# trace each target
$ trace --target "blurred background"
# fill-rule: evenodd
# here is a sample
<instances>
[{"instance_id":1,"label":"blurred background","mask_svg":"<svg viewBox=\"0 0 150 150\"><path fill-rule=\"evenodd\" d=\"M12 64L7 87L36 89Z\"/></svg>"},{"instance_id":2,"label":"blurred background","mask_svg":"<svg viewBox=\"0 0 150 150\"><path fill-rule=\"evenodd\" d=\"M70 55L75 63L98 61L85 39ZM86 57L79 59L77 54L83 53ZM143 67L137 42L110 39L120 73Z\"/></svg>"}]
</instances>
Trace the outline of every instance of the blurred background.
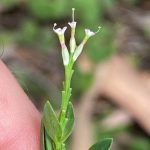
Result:
<instances>
[{"instance_id":1,"label":"blurred background","mask_svg":"<svg viewBox=\"0 0 150 150\"><path fill-rule=\"evenodd\" d=\"M68 143L69 150L87 150L90 145L100 139L106 137L113 137L114 141L112 150L150 150L150 0L56 0L0 0L0 47L1 59L5 62L17 79L27 94L36 106L41 112L45 101L49 99L57 111L60 107L60 102L61 96L60 91L62 88L62 82L64 78L64 69L62 63L60 46L57 36L52 32L53 23L57 22L60 27L66 26L71 19L71 7L76 8L75 15L77 22L76 38L79 45L84 36L84 29L89 28L95 32L99 25L102 27L101 32L89 40L75 66L75 72L73 77L72 86L73 90L72 99L74 105L76 109L76 123L74 132ZM70 37L70 28L66 33L66 41L67 45Z\"/></svg>"}]
</instances>

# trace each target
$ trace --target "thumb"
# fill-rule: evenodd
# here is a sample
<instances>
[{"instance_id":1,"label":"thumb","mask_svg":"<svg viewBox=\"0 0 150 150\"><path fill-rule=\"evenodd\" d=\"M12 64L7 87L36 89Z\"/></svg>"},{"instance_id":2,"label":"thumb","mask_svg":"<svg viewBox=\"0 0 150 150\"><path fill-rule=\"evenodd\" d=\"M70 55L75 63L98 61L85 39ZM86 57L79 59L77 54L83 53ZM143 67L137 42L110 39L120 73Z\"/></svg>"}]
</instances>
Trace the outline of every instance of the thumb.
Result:
<instances>
[{"instance_id":1,"label":"thumb","mask_svg":"<svg viewBox=\"0 0 150 150\"><path fill-rule=\"evenodd\" d=\"M2 62L0 60L0 149L5 150L40 150L40 115L39 113L34 106L30 101L24 92L20 87L13 76Z\"/></svg>"}]
</instances>

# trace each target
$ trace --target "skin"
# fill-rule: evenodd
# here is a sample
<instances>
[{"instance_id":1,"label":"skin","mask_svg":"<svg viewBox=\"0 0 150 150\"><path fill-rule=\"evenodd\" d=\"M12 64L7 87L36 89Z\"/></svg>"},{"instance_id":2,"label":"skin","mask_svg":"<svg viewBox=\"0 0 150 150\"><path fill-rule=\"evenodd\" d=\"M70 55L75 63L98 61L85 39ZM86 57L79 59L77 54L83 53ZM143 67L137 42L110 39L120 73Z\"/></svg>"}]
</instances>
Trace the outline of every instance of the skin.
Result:
<instances>
[{"instance_id":1,"label":"skin","mask_svg":"<svg viewBox=\"0 0 150 150\"><path fill-rule=\"evenodd\" d=\"M0 61L0 150L40 150L40 114L35 107L31 102L17 82L13 75L10 72L2 61Z\"/></svg>"}]
</instances>

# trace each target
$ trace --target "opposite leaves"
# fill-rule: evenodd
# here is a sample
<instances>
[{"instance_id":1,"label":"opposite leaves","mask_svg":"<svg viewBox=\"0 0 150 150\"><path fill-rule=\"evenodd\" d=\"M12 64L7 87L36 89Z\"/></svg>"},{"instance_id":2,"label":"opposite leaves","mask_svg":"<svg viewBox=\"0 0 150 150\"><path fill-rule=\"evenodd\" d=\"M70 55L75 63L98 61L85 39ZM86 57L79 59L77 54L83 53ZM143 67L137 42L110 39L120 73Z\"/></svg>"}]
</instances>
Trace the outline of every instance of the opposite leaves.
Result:
<instances>
[{"instance_id":1,"label":"opposite leaves","mask_svg":"<svg viewBox=\"0 0 150 150\"><path fill-rule=\"evenodd\" d=\"M89 150L110 150L113 140L112 138L108 138L104 139L95 144L91 146Z\"/></svg>"}]
</instances>

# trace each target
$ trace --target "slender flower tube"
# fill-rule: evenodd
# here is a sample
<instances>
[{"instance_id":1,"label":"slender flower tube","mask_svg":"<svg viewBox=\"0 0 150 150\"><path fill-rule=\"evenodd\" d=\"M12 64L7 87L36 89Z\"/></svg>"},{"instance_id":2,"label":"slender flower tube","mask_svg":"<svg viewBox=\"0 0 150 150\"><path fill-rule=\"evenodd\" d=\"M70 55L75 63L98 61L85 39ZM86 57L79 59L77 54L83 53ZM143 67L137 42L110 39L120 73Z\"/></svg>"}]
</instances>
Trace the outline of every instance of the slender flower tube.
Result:
<instances>
[{"instance_id":1,"label":"slender flower tube","mask_svg":"<svg viewBox=\"0 0 150 150\"><path fill-rule=\"evenodd\" d=\"M85 36L82 42L81 43L76 49L73 56L73 60L76 61L77 57L78 58L82 51L85 44L89 38L93 36L97 33L99 32L101 27L99 26L97 31L95 32L92 31L88 29L85 29Z\"/></svg>"},{"instance_id":2,"label":"slender flower tube","mask_svg":"<svg viewBox=\"0 0 150 150\"><path fill-rule=\"evenodd\" d=\"M76 46L75 36L76 22L74 20L74 14L75 8L72 8L72 22L67 23L69 24L71 28L71 32L70 45L70 49L71 53L74 53Z\"/></svg>"},{"instance_id":3,"label":"slender flower tube","mask_svg":"<svg viewBox=\"0 0 150 150\"><path fill-rule=\"evenodd\" d=\"M61 45L62 51L63 64L66 66L69 64L69 53L66 45L65 42L64 34L67 28L68 27L63 27L62 29L60 28L55 29L55 28L57 24L55 23L53 27L53 31L57 34Z\"/></svg>"}]
</instances>

